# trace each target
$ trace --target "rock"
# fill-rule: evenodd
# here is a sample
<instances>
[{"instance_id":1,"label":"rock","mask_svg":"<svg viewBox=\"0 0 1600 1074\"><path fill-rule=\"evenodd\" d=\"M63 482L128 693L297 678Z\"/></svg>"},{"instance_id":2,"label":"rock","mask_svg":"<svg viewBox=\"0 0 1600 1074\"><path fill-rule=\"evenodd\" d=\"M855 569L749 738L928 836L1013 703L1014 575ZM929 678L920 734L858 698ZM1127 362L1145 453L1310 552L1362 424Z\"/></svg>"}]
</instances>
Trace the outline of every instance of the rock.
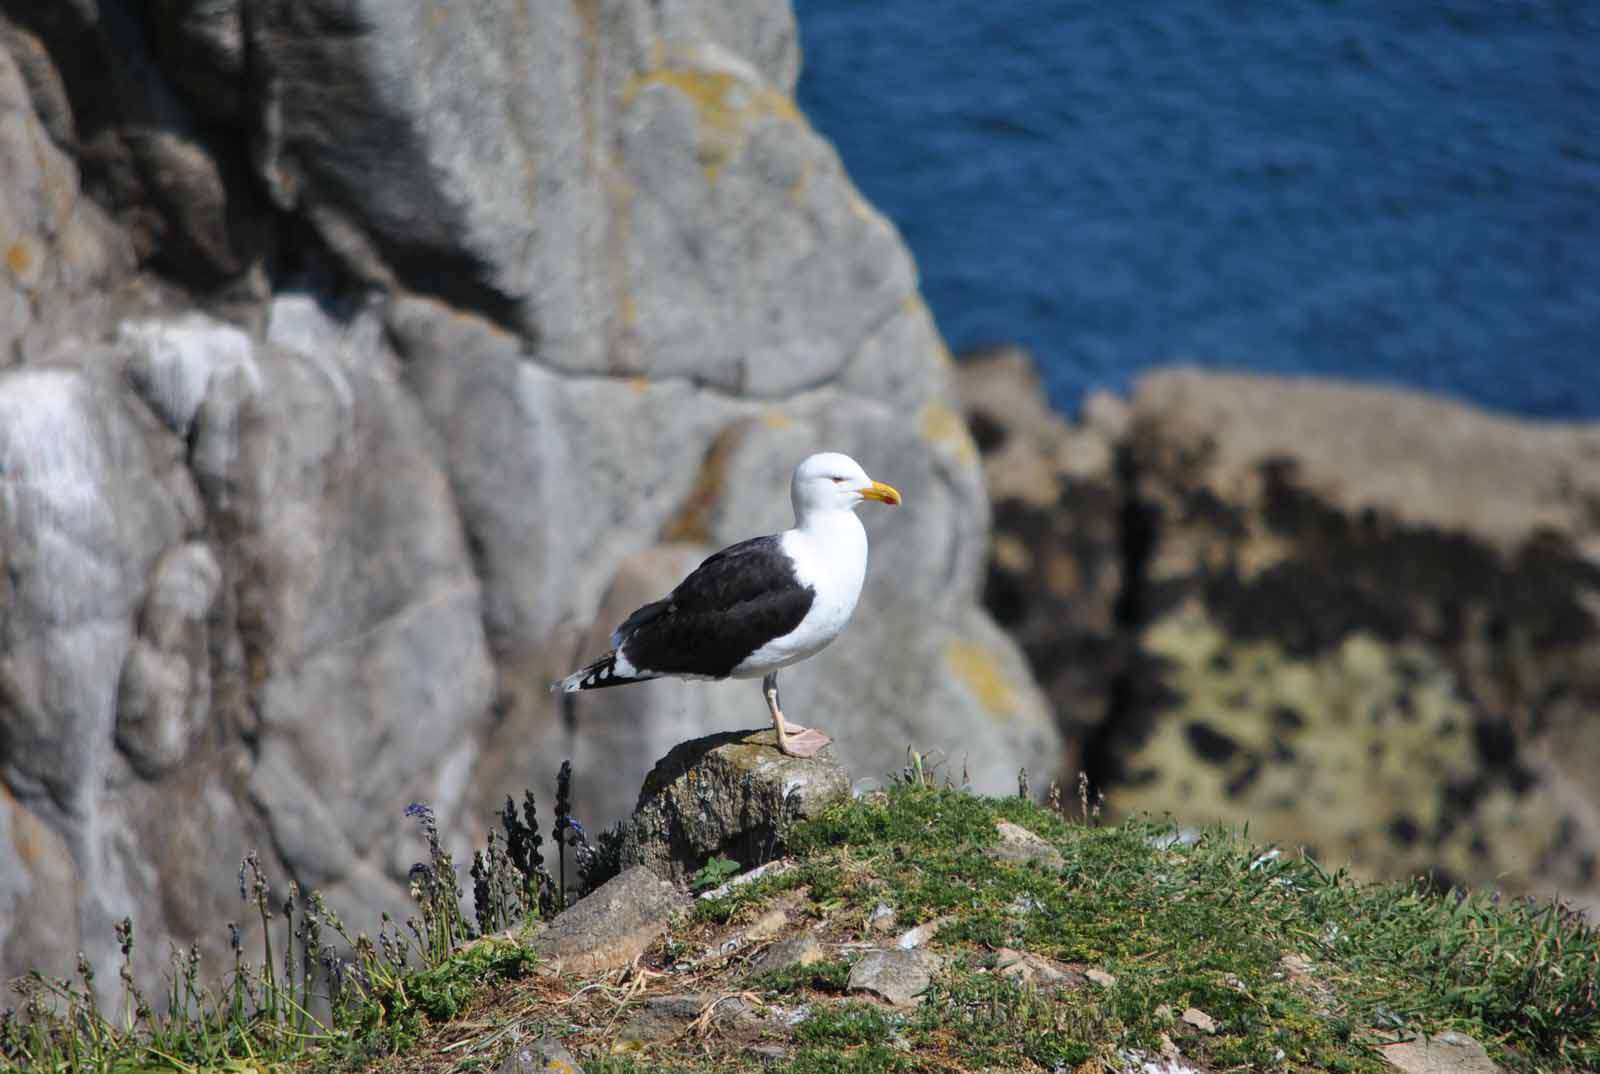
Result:
<instances>
[{"instance_id":1,"label":"rock","mask_svg":"<svg viewBox=\"0 0 1600 1074\"><path fill-rule=\"evenodd\" d=\"M744 932L745 942L758 941L770 938L780 932L788 926L793 906L776 906L762 913Z\"/></svg>"},{"instance_id":2,"label":"rock","mask_svg":"<svg viewBox=\"0 0 1600 1074\"><path fill-rule=\"evenodd\" d=\"M1091 968L1084 971L1085 978L1101 988L1114 988L1118 980L1115 976L1103 970L1096 968Z\"/></svg>"},{"instance_id":3,"label":"rock","mask_svg":"<svg viewBox=\"0 0 1600 1074\"><path fill-rule=\"evenodd\" d=\"M1052 989L1074 988L1083 985L1086 979L1083 975L1042 956L1002 947L996 954L995 972L1003 977L1024 985Z\"/></svg>"},{"instance_id":4,"label":"rock","mask_svg":"<svg viewBox=\"0 0 1600 1074\"><path fill-rule=\"evenodd\" d=\"M719 1004L715 995L696 993L647 997L629 1010L618 1031L618 1041L649 1043L672 1039L681 1035L710 1007L710 1020L731 1021L744 1011L743 999L735 995Z\"/></svg>"},{"instance_id":5,"label":"rock","mask_svg":"<svg viewBox=\"0 0 1600 1074\"><path fill-rule=\"evenodd\" d=\"M8 782L25 798L47 794L62 811L94 816L99 810L98 796L112 769L118 682L134 638L134 621L148 578L165 549L177 543L185 530L184 505L157 481L155 449L139 422L133 401L104 380L65 368L0 370L0 463L4 468L5 496L0 499L0 554L4 557L0 626L0 736L7 744Z\"/></svg>"},{"instance_id":6,"label":"rock","mask_svg":"<svg viewBox=\"0 0 1600 1074\"><path fill-rule=\"evenodd\" d=\"M93 288L113 285L130 274L134 266L134 248L98 204L83 195L76 166L63 148L62 127L70 122L70 110L44 47L35 35L0 19L0 244L0 353L8 354L30 331L57 316L81 329L79 307Z\"/></svg>"},{"instance_id":7,"label":"rock","mask_svg":"<svg viewBox=\"0 0 1600 1074\"><path fill-rule=\"evenodd\" d=\"M1180 1016L1180 1020L1186 1024L1207 1034L1214 1034L1218 1027L1217 1021L1205 1012L1195 1007L1189 1007L1184 1010Z\"/></svg>"},{"instance_id":8,"label":"rock","mask_svg":"<svg viewBox=\"0 0 1600 1074\"><path fill-rule=\"evenodd\" d=\"M912 1006L929 986L941 963L938 957L924 950L891 949L869 952L853 965L847 981L847 991L865 993L876 996L895 1006Z\"/></svg>"},{"instance_id":9,"label":"rock","mask_svg":"<svg viewBox=\"0 0 1600 1074\"><path fill-rule=\"evenodd\" d=\"M794 18L787 4L764 2L732 9L704 4L661 11L643 3L621 3L598 25L574 9L542 9L531 17L511 9L440 11L374 0L342 5L310 1L270 6L251 22L250 43L267 75L262 104L274 118L258 154L262 178L281 208L307 215L356 273L488 313L539 343L542 360L563 371L695 378L725 391L775 396L833 379L914 286L913 267L893 232L876 214L855 212L837 156L808 127L790 99L797 62ZM611 145L606 161L568 146ZM322 30L336 10L345 34Z\"/></svg>"},{"instance_id":10,"label":"rock","mask_svg":"<svg viewBox=\"0 0 1600 1074\"><path fill-rule=\"evenodd\" d=\"M82 882L70 847L55 830L37 817L38 803L31 809L0 785L0 845L15 853L0 870L0 921L23 922L26 927L6 929L0 936L0 952L7 964L43 967L62 964L59 944L62 937L78 938L77 905L60 894L77 890Z\"/></svg>"},{"instance_id":11,"label":"rock","mask_svg":"<svg viewBox=\"0 0 1600 1074\"><path fill-rule=\"evenodd\" d=\"M546 1037L531 1043L519 1045L512 1050L496 1069L496 1074L584 1074L583 1068L558 1039Z\"/></svg>"},{"instance_id":12,"label":"rock","mask_svg":"<svg viewBox=\"0 0 1600 1074\"><path fill-rule=\"evenodd\" d=\"M715 887L697 894L697 898L704 900L721 898L737 888L764 878L776 876L793 870L797 865L794 859L786 858L769 862L737 875L730 880Z\"/></svg>"},{"instance_id":13,"label":"rock","mask_svg":"<svg viewBox=\"0 0 1600 1074\"><path fill-rule=\"evenodd\" d=\"M164 70L184 92L186 100L201 114L216 121L238 123L246 120L245 107L249 101L246 77L244 15L245 0L157 0L153 22L156 38L156 51Z\"/></svg>"},{"instance_id":14,"label":"rock","mask_svg":"<svg viewBox=\"0 0 1600 1074\"><path fill-rule=\"evenodd\" d=\"M1363 877L1431 874L1437 882L1600 893L1589 862L1600 847L1600 820L1587 805L1600 764L1600 728L1587 715L1600 695L1600 526L1581 504L1600 501L1600 482L1582 460L1600 457L1600 428L1522 422L1411 393L1320 382L1173 370L1146 377L1134 394L1129 441L1132 506L1150 524L1137 637L1147 667L1101 746L1114 774L1139 780L1109 793L1118 810L1169 810L1196 821L1249 822L1253 838L1304 847L1325 860L1349 861Z\"/></svg>"},{"instance_id":15,"label":"rock","mask_svg":"<svg viewBox=\"0 0 1600 1074\"><path fill-rule=\"evenodd\" d=\"M788 1036L794 1026L803 1016L800 1009L778 1005L757 1005L741 994L686 993L646 998L630 1011L619 1029L618 1040L625 1045L630 1042L645 1044L669 1040L691 1033L702 1035L715 1034L726 1039L749 1042L771 1035Z\"/></svg>"},{"instance_id":16,"label":"rock","mask_svg":"<svg viewBox=\"0 0 1600 1074\"><path fill-rule=\"evenodd\" d=\"M97 196L105 200L130 246L176 279L205 289L236 281L250 270L262 252L266 226L264 202L241 168L239 146L226 143L230 131L209 126L174 87L152 53L143 18L114 5L88 2L69 6L8 5L7 14L23 33L33 36L47 52L75 120L78 160Z\"/></svg>"},{"instance_id":17,"label":"rock","mask_svg":"<svg viewBox=\"0 0 1600 1074\"><path fill-rule=\"evenodd\" d=\"M1000 837L999 842L986 849L985 855L995 860L1018 865L1037 865L1050 868L1059 868L1065 863L1061 853L1047 841L1027 829L1005 820L999 820L995 824Z\"/></svg>"},{"instance_id":18,"label":"rock","mask_svg":"<svg viewBox=\"0 0 1600 1074\"><path fill-rule=\"evenodd\" d=\"M918 948L927 944L946 925L950 923L951 917L945 916L930 920L903 932L896 940L896 947L902 949Z\"/></svg>"},{"instance_id":19,"label":"rock","mask_svg":"<svg viewBox=\"0 0 1600 1074\"><path fill-rule=\"evenodd\" d=\"M661 875L682 881L715 856L723 856L749 867L782 851L784 835L793 823L820 815L826 807L849 797L849 778L828 747L812 758L789 757L776 750L774 733L770 729L710 736L680 744L659 761L641 790L637 809L622 827L621 859L624 866L647 865Z\"/></svg>"},{"instance_id":20,"label":"rock","mask_svg":"<svg viewBox=\"0 0 1600 1074\"><path fill-rule=\"evenodd\" d=\"M144 779L156 778L180 764L209 719L211 701L209 631L207 623L221 583L221 569L209 545L192 541L168 551L155 568L141 613L138 633L123 666L118 695L116 743Z\"/></svg>"},{"instance_id":21,"label":"rock","mask_svg":"<svg viewBox=\"0 0 1600 1074\"><path fill-rule=\"evenodd\" d=\"M1600 761L1600 732L1582 716L1600 697L1600 518L1586 505L1599 501L1600 427L1516 421L1412 393L1310 380L1166 370L1141 378L1131 401L1091 398L1075 425L1050 414L1025 352L1012 348L971 356L960 372L963 401L996 503L985 603L1023 648L1064 722L1067 790L1082 767L1114 813L1173 812L1195 822L1220 821L1355 867L1362 877L1430 875L1445 882L1578 892L1577 902L1600 905L1600 882L1590 864L1600 849L1600 819L1589 806Z\"/></svg>"},{"instance_id":22,"label":"rock","mask_svg":"<svg viewBox=\"0 0 1600 1074\"><path fill-rule=\"evenodd\" d=\"M748 968L748 972L752 977L780 973L787 970L806 967L824 961L827 955L815 935L807 934L773 943L752 960Z\"/></svg>"},{"instance_id":23,"label":"rock","mask_svg":"<svg viewBox=\"0 0 1600 1074\"><path fill-rule=\"evenodd\" d=\"M733 1022L745 1013L745 1003L740 996L721 997L704 993L685 994L647 997L629 1011L618 1032L619 1041L655 1042L672 1039L686 1032L703 1015L707 1015L707 1024Z\"/></svg>"},{"instance_id":24,"label":"rock","mask_svg":"<svg viewBox=\"0 0 1600 1074\"><path fill-rule=\"evenodd\" d=\"M795 460L820 442L836 445L918 490L917 526L886 510L864 517L875 548L859 613L844 640L782 675L784 706L797 723L820 726L835 736L837 756L859 771L886 771L902 763L907 742L970 758L974 787L996 793L1015 782L1016 767L1057 749L1053 722L1014 647L974 605L984 545L982 486L960 422L930 421L933 438L916 423L888 421L876 401L831 385L792 401L759 402L699 389L689 382L563 377L525 359L523 342L486 321L460 315L440 303L412 298L393 303L385 323L402 352L408 382L439 431L484 584L486 621L499 661L502 734L484 754L483 783L518 789L560 749L573 752L577 808L592 828L627 815L629 796L671 742L767 720L758 682L672 682L568 696L557 710L548 683L584 660L637 603L663 595L710 549L792 524L786 485ZM584 474L606 475L604 497L576 484ZM588 430L554 437L552 429Z\"/></svg>"},{"instance_id":25,"label":"rock","mask_svg":"<svg viewBox=\"0 0 1600 1074\"><path fill-rule=\"evenodd\" d=\"M1125 497L1116 457L1122 445L1122 426L1105 419L1074 426L1050 409L1039 377L1027 352L1013 346L963 355L958 372L963 409L983 457L985 477L993 503L994 524L984 597L987 608L1023 649L1066 733L1066 753L1056 774L1069 787L1085 764L1081 750L1108 718L1118 677L1130 657L1118 627L1117 612L1125 587ZM1102 399L1095 410L1115 409Z\"/></svg>"},{"instance_id":26,"label":"rock","mask_svg":"<svg viewBox=\"0 0 1600 1074\"><path fill-rule=\"evenodd\" d=\"M766 721L758 683L657 684L557 701L546 688L604 638L619 605L660 595L705 551L789 524L788 472L819 444L849 452L914 496L915 511L868 516L875 552L861 611L846 640L784 676L785 707L836 735L838 756L866 772L897 768L907 744L973 758L973 786L996 793L1059 739L1016 649L978 606L989 519L978 458L955 405L954 373L895 228L866 204L791 99L800 53L788 3L479 7L341 0L161 0L143 7L84 0L66 5L8 3L0 22L0 480L0 778L13 832L55 833L0 880L0 976L68 972L82 948L114 1003L120 958L108 924L129 914L140 930L134 972L158 987L168 943L199 939L205 965L225 965L237 858L257 848L273 882L315 886L352 927L411 909L404 879L422 849L404 806L427 800L459 862L507 795L548 788L563 757L574 759L577 814L592 831L626 815L648 770L676 741ZM38 936L10 908L64 908Z\"/></svg>"},{"instance_id":27,"label":"rock","mask_svg":"<svg viewBox=\"0 0 1600 1074\"><path fill-rule=\"evenodd\" d=\"M1406 1074L1498 1074L1501 1068L1491 1060L1483 1046L1471 1037L1456 1031L1448 1031L1431 1037L1425 1035L1411 1041L1381 1045L1379 1050L1387 1063Z\"/></svg>"},{"instance_id":28,"label":"rock","mask_svg":"<svg viewBox=\"0 0 1600 1074\"><path fill-rule=\"evenodd\" d=\"M557 961L564 972L594 974L628 964L667 931L671 914L688 909L690 900L646 867L638 866L628 868L552 919L533 941L533 950L542 958Z\"/></svg>"}]
</instances>

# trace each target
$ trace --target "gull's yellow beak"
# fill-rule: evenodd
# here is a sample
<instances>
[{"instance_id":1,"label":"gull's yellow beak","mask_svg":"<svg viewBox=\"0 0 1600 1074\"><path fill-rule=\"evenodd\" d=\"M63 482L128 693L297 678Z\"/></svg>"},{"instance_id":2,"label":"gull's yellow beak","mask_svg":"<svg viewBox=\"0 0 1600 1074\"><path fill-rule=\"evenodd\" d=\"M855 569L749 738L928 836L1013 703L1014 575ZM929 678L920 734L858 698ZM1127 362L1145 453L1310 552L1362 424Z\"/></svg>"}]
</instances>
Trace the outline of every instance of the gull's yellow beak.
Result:
<instances>
[{"instance_id":1,"label":"gull's yellow beak","mask_svg":"<svg viewBox=\"0 0 1600 1074\"><path fill-rule=\"evenodd\" d=\"M874 481L870 488L862 490L860 494L863 499L876 501L891 505L899 505L903 500L898 490L886 484Z\"/></svg>"}]
</instances>

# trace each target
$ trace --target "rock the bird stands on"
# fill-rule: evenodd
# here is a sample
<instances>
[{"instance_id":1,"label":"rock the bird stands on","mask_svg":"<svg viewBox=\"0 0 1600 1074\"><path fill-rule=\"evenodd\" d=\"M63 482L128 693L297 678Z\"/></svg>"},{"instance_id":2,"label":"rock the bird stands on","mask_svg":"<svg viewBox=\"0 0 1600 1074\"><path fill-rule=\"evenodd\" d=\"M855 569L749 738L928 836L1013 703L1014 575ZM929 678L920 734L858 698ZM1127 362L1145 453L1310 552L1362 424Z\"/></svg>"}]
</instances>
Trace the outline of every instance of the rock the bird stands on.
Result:
<instances>
[{"instance_id":1,"label":"rock the bird stands on","mask_svg":"<svg viewBox=\"0 0 1600 1074\"><path fill-rule=\"evenodd\" d=\"M693 679L763 678L763 690L781 751L794 756L812 756L832 740L820 731L786 724L779 705L777 671L816 654L839 636L857 605L865 575L868 541L854 508L867 499L896 506L902 498L896 489L870 479L859 464L841 453L820 453L803 460L794 472L790 490L797 525L790 530L737 543L709 557L666 597L635 610L611 635L612 650L555 685L564 694L671 676Z\"/></svg>"}]
</instances>

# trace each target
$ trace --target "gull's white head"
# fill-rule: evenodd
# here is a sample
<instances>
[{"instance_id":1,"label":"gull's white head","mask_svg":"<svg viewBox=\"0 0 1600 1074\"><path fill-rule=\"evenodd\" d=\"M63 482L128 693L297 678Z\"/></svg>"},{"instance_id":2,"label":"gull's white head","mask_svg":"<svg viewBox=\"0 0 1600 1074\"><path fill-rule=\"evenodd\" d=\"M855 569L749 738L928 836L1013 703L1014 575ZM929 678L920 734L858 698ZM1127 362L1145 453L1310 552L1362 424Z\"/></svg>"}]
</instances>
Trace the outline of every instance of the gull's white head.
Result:
<instances>
[{"instance_id":1,"label":"gull's white head","mask_svg":"<svg viewBox=\"0 0 1600 1074\"><path fill-rule=\"evenodd\" d=\"M854 459L839 453L819 453L806 458L795 469L791 486L791 495L797 521L802 521L814 513L824 511L849 511L867 499L896 506L901 503L900 493L891 486L872 480Z\"/></svg>"}]
</instances>

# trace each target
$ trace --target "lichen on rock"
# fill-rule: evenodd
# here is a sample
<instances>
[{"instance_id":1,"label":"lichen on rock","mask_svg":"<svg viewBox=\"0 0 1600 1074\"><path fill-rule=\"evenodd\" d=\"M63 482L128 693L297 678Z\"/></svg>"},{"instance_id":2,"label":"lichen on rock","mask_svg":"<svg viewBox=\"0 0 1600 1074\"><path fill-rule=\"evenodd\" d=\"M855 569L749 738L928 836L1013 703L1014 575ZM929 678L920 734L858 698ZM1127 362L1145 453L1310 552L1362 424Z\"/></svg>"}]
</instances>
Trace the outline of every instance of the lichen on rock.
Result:
<instances>
[{"instance_id":1,"label":"lichen on rock","mask_svg":"<svg viewBox=\"0 0 1600 1074\"><path fill-rule=\"evenodd\" d=\"M774 731L764 730L716 735L681 743L660 760L641 788L637 808L622 826L621 859L623 866L646 865L665 877L683 881L716 856L726 857L750 868L781 855L787 833L794 823L818 816L825 808L849 796L849 778L828 746L812 758L789 757L777 749Z\"/></svg>"}]
</instances>

